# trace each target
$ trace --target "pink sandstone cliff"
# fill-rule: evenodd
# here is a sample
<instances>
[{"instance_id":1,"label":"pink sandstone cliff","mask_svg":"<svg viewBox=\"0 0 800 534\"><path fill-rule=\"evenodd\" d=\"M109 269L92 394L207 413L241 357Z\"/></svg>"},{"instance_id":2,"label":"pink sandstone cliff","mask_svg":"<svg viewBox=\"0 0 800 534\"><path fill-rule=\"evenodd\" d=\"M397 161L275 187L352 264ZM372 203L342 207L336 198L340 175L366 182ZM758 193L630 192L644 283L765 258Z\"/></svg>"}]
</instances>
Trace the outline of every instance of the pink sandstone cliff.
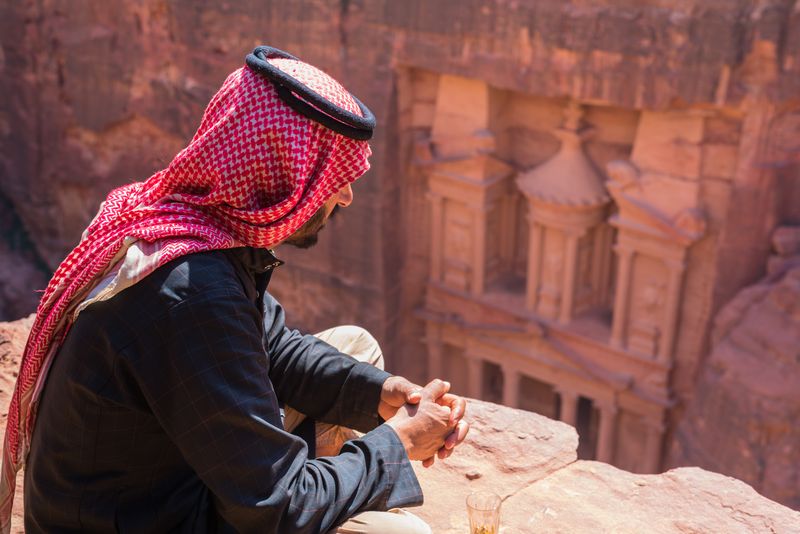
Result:
<instances>
[{"instance_id":1,"label":"pink sandstone cliff","mask_svg":"<svg viewBox=\"0 0 800 534\"><path fill-rule=\"evenodd\" d=\"M743 290L722 309L716 318L713 334L713 348L695 390L695 397L678 428L671 459L673 465L699 465L712 470L720 470L747 482L760 491L793 508L800 509L800 463L797 456L800 443L800 343L800 227L785 227L778 230L773 241L776 254L770 260L771 272L764 280Z\"/></svg>"}]
</instances>

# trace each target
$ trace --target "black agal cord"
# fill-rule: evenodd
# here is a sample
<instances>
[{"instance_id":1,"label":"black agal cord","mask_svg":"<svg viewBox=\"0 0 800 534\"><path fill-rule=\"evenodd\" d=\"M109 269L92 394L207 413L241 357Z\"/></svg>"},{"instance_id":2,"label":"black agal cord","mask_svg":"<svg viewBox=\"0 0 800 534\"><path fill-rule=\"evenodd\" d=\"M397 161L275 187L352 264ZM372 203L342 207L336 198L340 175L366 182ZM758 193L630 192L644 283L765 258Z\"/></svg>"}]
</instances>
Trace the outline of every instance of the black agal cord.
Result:
<instances>
[{"instance_id":1,"label":"black agal cord","mask_svg":"<svg viewBox=\"0 0 800 534\"><path fill-rule=\"evenodd\" d=\"M351 94L364 116L355 114L334 104L293 77L271 64L267 59L278 58L299 60L287 52L268 46L259 46L246 56L246 63L249 68L272 82L276 88L279 97L297 112L344 136L358 140L368 140L372 138L376 122L373 113L361 102Z\"/></svg>"}]
</instances>

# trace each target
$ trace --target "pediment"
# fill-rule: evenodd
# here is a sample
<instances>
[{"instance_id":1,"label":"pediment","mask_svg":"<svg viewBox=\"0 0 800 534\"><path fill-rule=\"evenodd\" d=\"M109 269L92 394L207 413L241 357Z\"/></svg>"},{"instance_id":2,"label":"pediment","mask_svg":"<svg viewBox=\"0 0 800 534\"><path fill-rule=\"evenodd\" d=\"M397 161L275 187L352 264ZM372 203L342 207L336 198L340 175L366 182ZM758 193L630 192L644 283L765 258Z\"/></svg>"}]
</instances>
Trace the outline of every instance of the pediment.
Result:
<instances>
[{"instance_id":1,"label":"pediment","mask_svg":"<svg viewBox=\"0 0 800 534\"><path fill-rule=\"evenodd\" d=\"M627 161L613 161L608 166L609 180L607 187L618 208L618 215L613 216L611 222L618 227L687 246L704 236L706 228L706 217L698 207L699 199L699 185L666 177L649 175L641 176L637 168Z\"/></svg>"}]
</instances>

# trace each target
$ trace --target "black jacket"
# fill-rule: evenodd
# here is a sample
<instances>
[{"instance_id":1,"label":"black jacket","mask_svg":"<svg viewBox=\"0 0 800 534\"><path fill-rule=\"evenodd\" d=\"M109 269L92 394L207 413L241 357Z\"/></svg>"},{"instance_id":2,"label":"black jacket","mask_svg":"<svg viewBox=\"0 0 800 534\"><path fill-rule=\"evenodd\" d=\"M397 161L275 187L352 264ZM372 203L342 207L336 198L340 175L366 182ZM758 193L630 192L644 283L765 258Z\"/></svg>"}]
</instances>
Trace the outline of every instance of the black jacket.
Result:
<instances>
[{"instance_id":1,"label":"black jacket","mask_svg":"<svg viewBox=\"0 0 800 534\"><path fill-rule=\"evenodd\" d=\"M388 374L343 355L325 343L285 327L282 307L265 291L275 259L267 251L238 249L197 254L176 259L106 302L95 303L80 314L55 359L42 394L25 475L25 527L28 532L90 531L103 532L228 532L291 533L324 532L361 510L379 510L421 503L421 492L397 434L376 415L381 386ZM309 459L305 441L283 430L279 410L282 402L313 418L372 432L347 444L337 457Z\"/></svg>"}]
</instances>

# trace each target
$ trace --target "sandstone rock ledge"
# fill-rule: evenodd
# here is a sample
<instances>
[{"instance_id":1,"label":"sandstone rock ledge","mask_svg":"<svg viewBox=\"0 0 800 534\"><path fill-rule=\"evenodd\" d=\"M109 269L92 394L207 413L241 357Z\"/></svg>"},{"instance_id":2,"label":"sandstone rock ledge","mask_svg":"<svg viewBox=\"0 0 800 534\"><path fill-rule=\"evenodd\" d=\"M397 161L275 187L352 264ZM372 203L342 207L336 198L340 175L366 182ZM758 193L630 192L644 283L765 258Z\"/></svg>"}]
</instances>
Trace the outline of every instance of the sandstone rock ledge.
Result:
<instances>
[{"instance_id":1,"label":"sandstone rock ledge","mask_svg":"<svg viewBox=\"0 0 800 534\"><path fill-rule=\"evenodd\" d=\"M530 413L472 399L467 413L472 426L468 439L451 458L428 469L414 464L427 499L423 507L413 510L430 523L436 534L463 534L469 531L464 503L467 493L478 490L491 490L504 497L501 534L542 533L654 533L726 533L800 533L800 513L765 498L741 481L697 468L679 468L660 475L636 475L599 462L577 461L578 436L571 426ZM32 322L31 318L0 324L0 401L3 407L0 432L4 432L7 408L23 346ZM22 533L22 501L17 498L11 532ZM21 480L19 476L18 495L22 495Z\"/></svg>"},{"instance_id":2,"label":"sandstone rock ledge","mask_svg":"<svg viewBox=\"0 0 800 534\"><path fill-rule=\"evenodd\" d=\"M472 400L467 414L474 428L457 454L429 469L415 467L425 494L425 504L414 511L429 522L436 534L461 534L469 532L464 500L471 491L492 490L503 498L501 534L544 533L693 533L800 533L800 513L765 498L741 481L697 468L680 468L658 475L638 475L598 462L576 460L577 435L573 427L532 413Z\"/></svg>"}]
</instances>

